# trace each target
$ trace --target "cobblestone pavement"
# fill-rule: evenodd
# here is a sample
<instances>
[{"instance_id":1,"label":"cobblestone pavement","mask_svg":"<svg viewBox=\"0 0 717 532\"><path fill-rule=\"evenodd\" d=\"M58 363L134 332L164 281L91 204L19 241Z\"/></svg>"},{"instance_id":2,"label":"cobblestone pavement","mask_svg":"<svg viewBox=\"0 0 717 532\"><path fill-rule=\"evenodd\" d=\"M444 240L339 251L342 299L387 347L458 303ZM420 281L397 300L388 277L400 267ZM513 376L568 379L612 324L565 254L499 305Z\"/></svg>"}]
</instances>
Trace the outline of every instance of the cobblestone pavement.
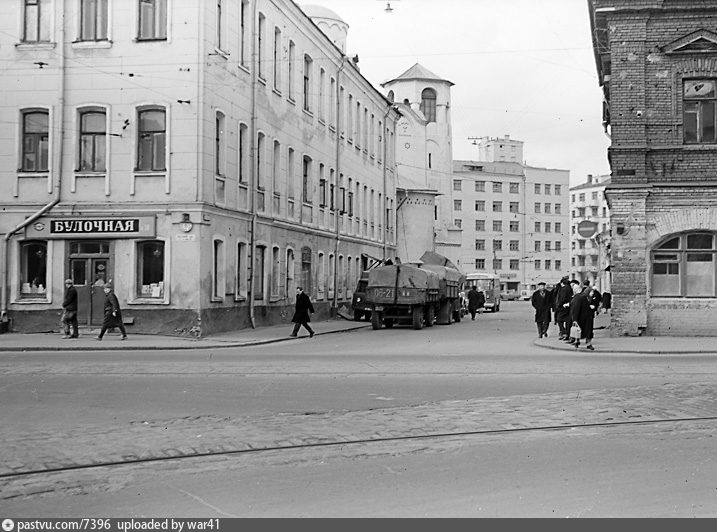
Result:
<instances>
[{"instance_id":1,"label":"cobblestone pavement","mask_svg":"<svg viewBox=\"0 0 717 532\"><path fill-rule=\"evenodd\" d=\"M317 444L337 444L361 441L466 433L651 421L702 419L709 423L717 422L717 388L709 382L684 385L672 384L562 393L532 394L508 397L440 402L371 410L241 417L198 416L159 420L139 420L124 426L104 428L81 428L58 432L34 431L30 433L6 432L0 454L0 498L10 498L26 495L24 477L13 478L13 474L33 471L196 454L269 449Z\"/></svg>"}]
</instances>

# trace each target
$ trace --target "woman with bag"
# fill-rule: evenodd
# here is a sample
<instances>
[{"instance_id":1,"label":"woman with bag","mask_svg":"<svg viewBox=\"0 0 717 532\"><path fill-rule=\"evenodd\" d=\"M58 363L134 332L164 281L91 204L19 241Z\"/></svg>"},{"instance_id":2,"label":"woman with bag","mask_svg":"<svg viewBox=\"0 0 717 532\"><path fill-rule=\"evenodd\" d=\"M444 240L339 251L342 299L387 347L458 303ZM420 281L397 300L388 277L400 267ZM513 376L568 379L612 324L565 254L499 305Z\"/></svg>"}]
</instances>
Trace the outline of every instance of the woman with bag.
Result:
<instances>
[{"instance_id":1,"label":"woman with bag","mask_svg":"<svg viewBox=\"0 0 717 532\"><path fill-rule=\"evenodd\" d=\"M589 297L589 287L587 287L581 292L579 282L575 281L573 287L575 294L570 304L570 315L573 325L571 328L571 337L573 336L573 332L577 333L579 337L575 339L574 345L577 350L580 344L580 339L585 339L586 343L586 349L593 351L592 341L593 337L594 312ZM579 333L573 330L576 325L579 329Z\"/></svg>"}]
</instances>

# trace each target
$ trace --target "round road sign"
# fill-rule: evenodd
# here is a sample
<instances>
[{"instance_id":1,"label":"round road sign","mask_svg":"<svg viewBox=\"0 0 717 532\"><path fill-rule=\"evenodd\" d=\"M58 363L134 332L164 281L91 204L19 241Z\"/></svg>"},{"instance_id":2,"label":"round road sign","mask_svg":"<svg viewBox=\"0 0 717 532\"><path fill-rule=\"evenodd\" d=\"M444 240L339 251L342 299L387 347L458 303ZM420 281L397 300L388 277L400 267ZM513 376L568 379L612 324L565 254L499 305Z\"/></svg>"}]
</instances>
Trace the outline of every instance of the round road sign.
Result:
<instances>
[{"instance_id":1,"label":"round road sign","mask_svg":"<svg viewBox=\"0 0 717 532\"><path fill-rule=\"evenodd\" d=\"M591 238L596 234L598 226L596 222L588 220L584 220L579 223L577 227L577 231L580 236L584 238Z\"/></svg>"}]
</instances>

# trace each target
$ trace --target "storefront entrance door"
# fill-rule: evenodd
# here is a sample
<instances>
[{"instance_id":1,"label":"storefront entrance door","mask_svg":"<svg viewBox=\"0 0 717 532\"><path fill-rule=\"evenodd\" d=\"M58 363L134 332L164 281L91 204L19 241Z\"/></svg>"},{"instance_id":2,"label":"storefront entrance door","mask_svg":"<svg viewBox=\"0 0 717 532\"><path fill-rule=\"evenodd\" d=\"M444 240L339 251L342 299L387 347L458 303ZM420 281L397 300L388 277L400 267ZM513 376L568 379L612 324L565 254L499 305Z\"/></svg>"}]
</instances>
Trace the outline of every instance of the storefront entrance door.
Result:
<instances>
[{"instance_id":1,"label":"storefront entrance door","mask_svg":"<svg viewBox=\"0 0 717 532\"><path fill-rule=\"evenodd\" d=\"M78 293L78 320L80 324L98 325L102 324L104 301L105 297L103 289L104 284L110 281L109 266L110 262L108 254L110 248L106 242L91 242L75 242L71 243L70 264L71 277Z\"/></svg>"}]
</instances>

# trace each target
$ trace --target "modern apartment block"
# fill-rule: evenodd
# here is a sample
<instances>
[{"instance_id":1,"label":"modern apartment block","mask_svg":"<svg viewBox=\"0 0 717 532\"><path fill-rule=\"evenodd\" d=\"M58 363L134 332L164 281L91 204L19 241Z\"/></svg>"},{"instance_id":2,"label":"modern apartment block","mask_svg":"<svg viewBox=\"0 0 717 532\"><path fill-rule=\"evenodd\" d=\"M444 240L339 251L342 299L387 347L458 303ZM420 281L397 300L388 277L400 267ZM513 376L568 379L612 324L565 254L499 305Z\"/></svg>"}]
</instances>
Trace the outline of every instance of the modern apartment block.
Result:
<instances>
[{"instance_id":1,"label":"modern apartment block","mask_svg":"<svg viewBox=\"0 0 717 532\"><path fill-rule=\"evenodd\" d=\"M717 222L717 4L712 0L590 0L588 4L598 77L604 96L604 125L612 140L609 152L612 179L606 189L612 231L611 262L613 304L611 330L615 335L713 335L717 332Z\"/></svg>"},{"instance_id":2,"label":"modern apartment block","mask_svg":"<svg viewBox=\"0 0 717 532\"><path fill-rule=\"evenodd\" d=\"M102 283L112 282L126 317L135 331L195 335L290 320L296 287L302 285L315 302L320 317L349 302L360 271L373 261L396 255L394 141L397 114L390 102L361 75L356 59L346 53L347 24L335 13L319 7L302 8L290 0L249 0L201 2L154 0L10 0L0 2L0 61L5 66L1 80L0 185L1 283L0 318L18 332L56 329L65 279L71 277L80 294L80 324L99 324L102 314Z\"/></svg>"},{"instance_id":3,"label":"modern apartment block","mask_svg":"<svg viewBox=\"0 0 717 532\"><path fill-rule=\"evenodd\" d=\"M523 143L506 137L482 139L479 145L479 154L487 159L479 161L454 161L453 204L454 224L463 229L460 263L465 271L495 273L500 277L502 290L507 291L534 290L539 281L554 285L569 270L569 171L534 167L523 164Z\"/></svg>"},{"instance_id":4,"label":"modern apartment block","mask_svg":"<svg viewBox=\"0 0 717 532\"><path fill-rule=\"evenodd\" d=\"M610 214L608 205L605 195L605 189L610 183L610 175L588 175L585 183L570 188L570 202L571 224L570 247L571 260L570 277L581 281L588 280L602 292L610 292L610 264L609 260L610 242Z\"/></svg>"}]
</instances>

